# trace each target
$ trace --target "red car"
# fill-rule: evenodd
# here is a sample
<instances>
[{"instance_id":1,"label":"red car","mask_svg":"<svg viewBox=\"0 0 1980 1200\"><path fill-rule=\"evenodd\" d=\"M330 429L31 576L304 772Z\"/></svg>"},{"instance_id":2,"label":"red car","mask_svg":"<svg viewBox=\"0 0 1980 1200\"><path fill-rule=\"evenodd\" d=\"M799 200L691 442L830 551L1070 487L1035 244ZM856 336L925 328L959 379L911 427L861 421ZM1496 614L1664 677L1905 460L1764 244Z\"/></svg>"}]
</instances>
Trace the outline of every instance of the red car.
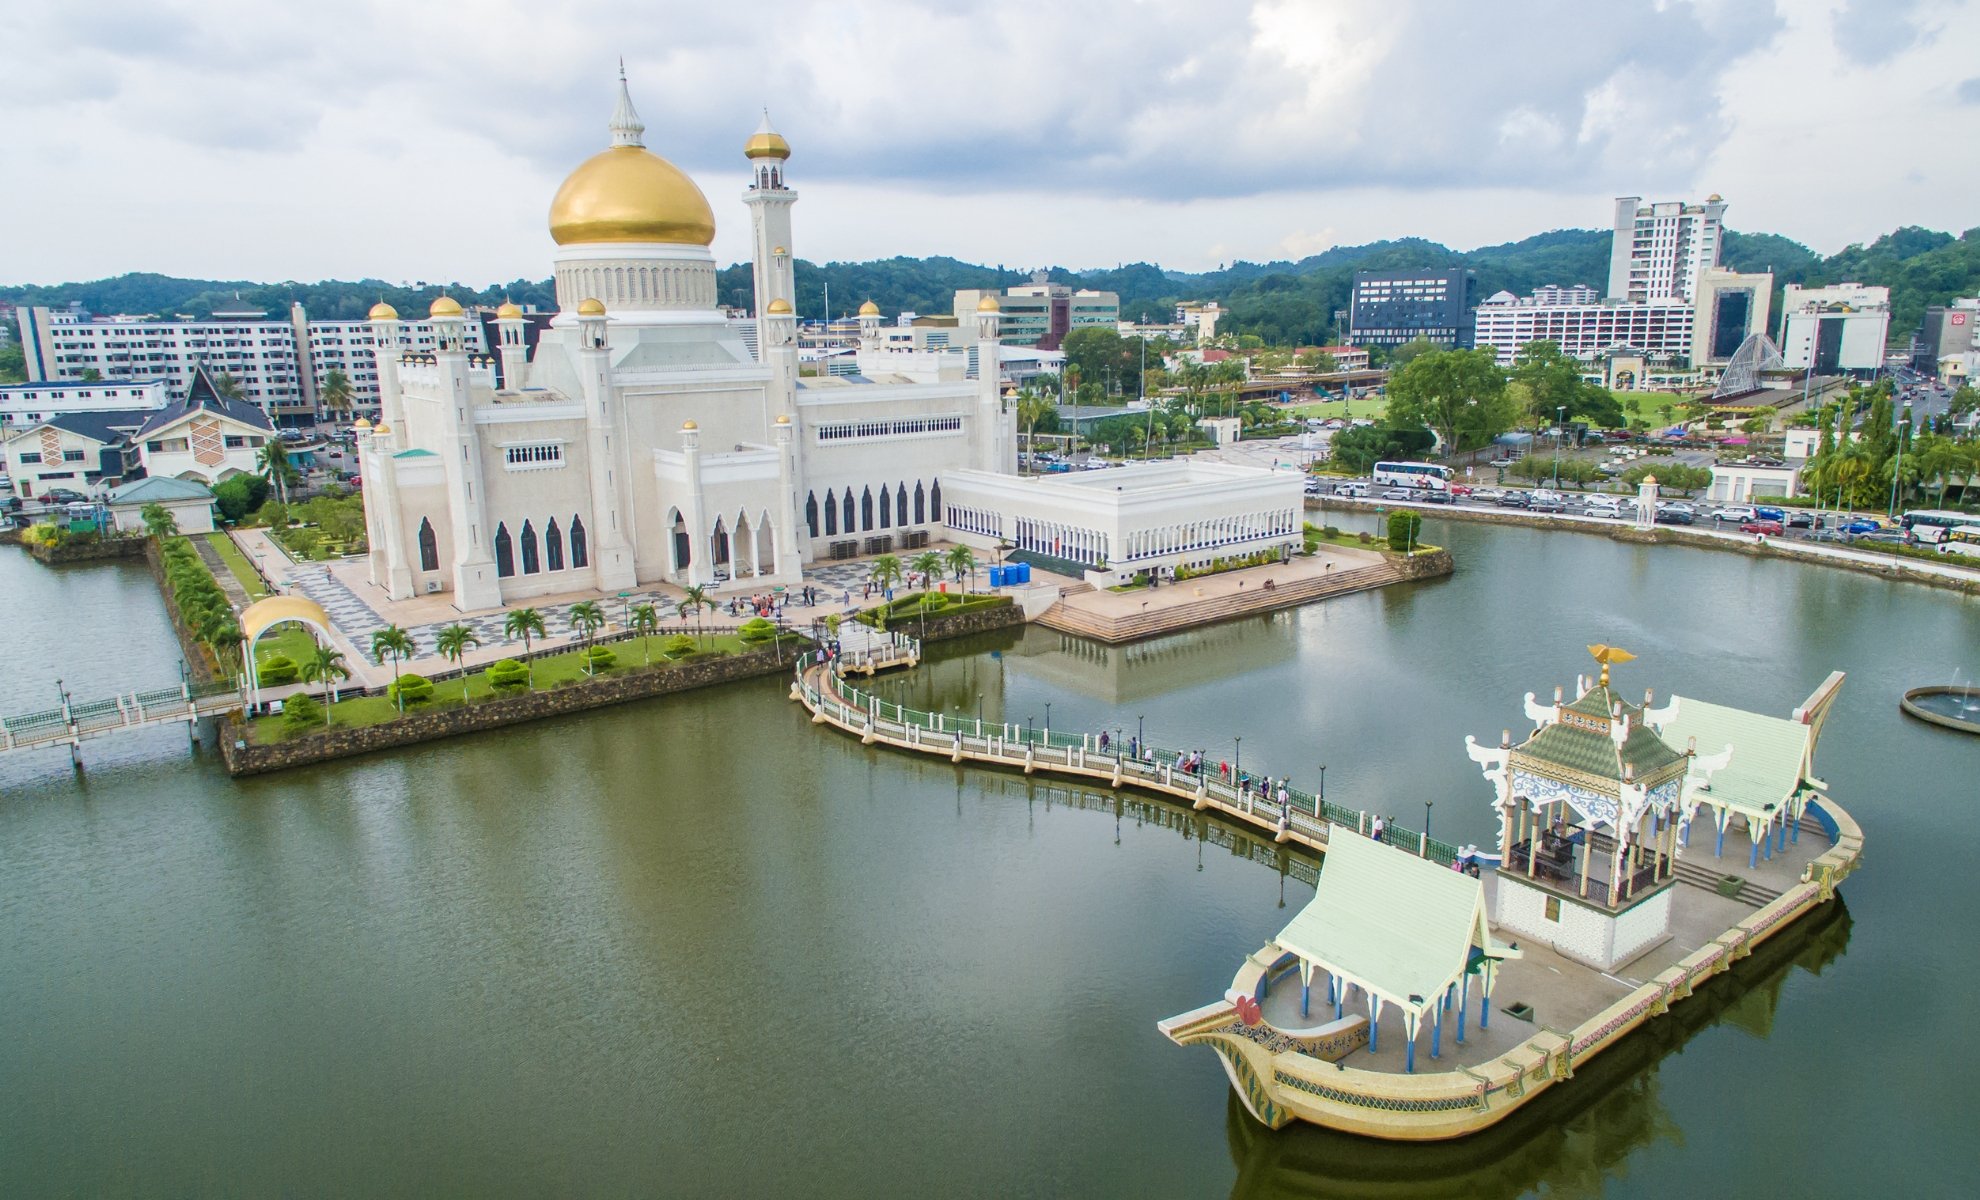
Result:
<instances>
[{"instance_id":1,"label":"red car","mask_svg":"<svg viewBox=\"0 0 1980 1200\"><path fill-rule=\"evenodd\" d=\"M1770 520L1756 520L1740 525L1739 530L1743 533L1780 536L1784 531L1781 522Z\"/></svg>"},{"instance_id":2,"label":"red car","mask_svg":"<svg viewBox=\"0 0 1980 1200\"><path fill-rule=\"evenodd\" d=\"M1448 488L1449 493L1455 496L1468 496L1473 494L1473 488L1469 486L1460 484L1451 484Z\"/></svg>"}]
</instances>

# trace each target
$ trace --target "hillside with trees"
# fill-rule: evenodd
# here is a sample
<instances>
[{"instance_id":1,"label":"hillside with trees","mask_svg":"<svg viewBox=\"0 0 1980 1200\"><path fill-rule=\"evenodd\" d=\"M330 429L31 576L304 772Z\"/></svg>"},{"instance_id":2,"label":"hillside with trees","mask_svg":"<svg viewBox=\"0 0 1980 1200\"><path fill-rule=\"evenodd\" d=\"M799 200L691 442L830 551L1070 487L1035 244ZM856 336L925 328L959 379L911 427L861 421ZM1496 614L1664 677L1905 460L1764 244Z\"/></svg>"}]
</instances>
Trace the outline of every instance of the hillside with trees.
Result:
<instances>
[{"instance_id":1,"label":"hillside with trees","mask_svg":"<svg viewBox=\"0 0 1980 1200\"><path fill-rule=\"evenodd\" d=\"M1179 300L1218 301L1232 311L1220 331L1257 336L1270 345L1322 344L1340 339L1333 315L1346 308L1356 270L1466 268L1475 271L1480 299L1503 289L1521 295L1542 284L1606 284L1610 233L1606 230L1558 230L1464 252L1418 238L1336 248L1296 261L1238 262L1207 273L1174 272L1146 262L1077 272L1055 267L1045 272L1051 281L1119 293L1124 317L1161 322ZM497 304L506 299L547 307L554 302L550 280L521 280L482 286L424 281L407 286L376 280L265 283L188 279L135 272L109 279L54 285L0 286L0 302L61 307L73 301L96 313L209 316L216 308L248 306L279 314L299 300L317 318L358 319L381 297L408 313L420 311L443 290L465 304ZM1855 245L1827 258L1778 234L1727 232L1723 259L1739 270L1773 270L1777 283L1821 284L1854 281L1892 288L1892 336L1901 342L1919 324L1926 306L1980 293L1980 228L1960 235L1904 226L1867 245ZM806 317L823 313L828 286L833 316L848 316L870 298L886 312L949 313L955 290L1008 286L1030 279L1030 272L939 258L898 258L862 262L796 263L797 307ZM718 272L718 299L743 308L751 303L751 267L741 262Z\"/></svg>"}]
</instances>

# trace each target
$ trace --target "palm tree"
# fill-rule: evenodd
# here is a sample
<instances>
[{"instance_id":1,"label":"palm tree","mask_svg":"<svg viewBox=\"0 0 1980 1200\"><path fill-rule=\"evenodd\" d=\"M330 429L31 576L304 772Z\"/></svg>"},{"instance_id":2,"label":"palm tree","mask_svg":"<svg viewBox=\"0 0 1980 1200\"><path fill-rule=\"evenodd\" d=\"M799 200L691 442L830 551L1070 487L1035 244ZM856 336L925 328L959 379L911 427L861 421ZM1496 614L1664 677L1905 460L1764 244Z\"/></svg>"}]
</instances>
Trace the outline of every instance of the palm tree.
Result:
<instances>
[{"instance_id":1,"label":"palm tree","mask_svg":"<svg viewBox=\"0 0 1980 1200\"><path fill-rule=\"evenodd\" d=\"M719 606L707 593L705 586L696 584L684 589L683 598L677 605L677 613L684 619L704 606L712 612Z\"/></svg>"},{"instance_id":2,"label":"palm tree","mask_svg":"<svg viewBox=\"0 0 1980 1200\"><path fill-rule=\"evenodd\" d=\"M656 632L659 622L655 605L649 602L634 606L630 609L629 616L632 629L641 637L645 665L650 665L650 637Z\"/></svg>"},{"instance_id":3,"label":"palm tree","mask_svg":"<svg viewBox=\"0 0 1980 1200\"><path fill-rule=\"evenodd\" d=\"M896 555L884 554L875 558L871 565L871 577L874 583L884 591L890 586L902 578L902 563Z\"/></svg>"},{"instance_id":4,"label":"palm tree","mask_svg":"<svg viewBox=\"0 0 1980 1200\"><path fill-rule=\"evenodd\" d=\"M415 648L411 638L403 628L395 625L390 625L373 633L371 641L371 651L375 661L382 664L387 656L391 657L394 668L394 694L395 704L403 713L403 700L398 696L396 685L399 679L401 661L412 656Z\"/></svg>"},{"instance_id":5,"label":"palm tree","mask_svg":"<svg viewBox=\"0 0 1980 1200\"><path fill-rule=\"evenodd\" d=\"M470 626L459 622L444 627L437 636L437 650L443 658L459 667L466 651L480 645L478 638ZM468 684L467 673L462 671L462 698L465 705L468 698Z\"/></svg>"},{"instance_id":6,"label":"palm tree","mask_svg":"<svg viewBox=\"0 0 1980 1200\"><path fill-rule=\"evenodd\" d=\"M943 569L943 556L939 551L929 550L915 557L911 563L912 569L924 576L924 590Z\"/></svg>"},{"instance_id":7,"label":"palm tree","mask_svg":"<svg viewBox=\"0 0 1980 1200\"><path fill-rule=\"evenodd\" d=\"M177 534L178 530L175 516L160 504L155 502L144 505L139 512L149 536L160 540Z\"/></svg>"},{"instance_id":8,"label":"palm tree","mask_svg":"<svg viewBox=\"0 0 1980 1200\"><path fill-rule=\"evenodd\" d=\"M267 439L257 460L260 474L276 489L278 501L286 505L286 485L295 476L295 469L289 458L285 444L278 438L272 437Z\"/></svg>"},{"instance_id":9,"label":"palm tree","mask_svg":"<svg viewBox=\"0 0 1980 1200\"><path fill-rule=\"evenodd\" d=\"M300 677L306 683L321 683L324 687L326 728L330 725L332 707L335 701L335 680L349 680L351 673L345 662L343 653L331 646L317 643L312 656L301 665Z\"/></svg>"},{"instance_id":10,"label":"palm tree","mask_svg":"<svg viewBox=\"0 0 1980 1200\"><path fill-rule=\"evenodd\" d=\"M1020 392L1017 402L1017 418L1026 430L1025 450L1028 454L1035 453L1036 426L1049 414L1056 414L1056 403L1054 399L1025 388Z\"/></svg>"},{"instance_id":11,"label":"palm tree","mask_svg":"<svg viewBox=\"0 0 1980 1200\"><path fill-rule=\"evenodd\" d=\"M324 381L319 391L319 397L324 408L334 416L341 417L348 414L354 403L354 390L348 377L341 369L332 369L326 373Z\"/></svg>"},{"instance_id":12,"label":"palm tree","mask_svg":"<svg viewBox=\"0 0 1980 1200\"><path fill-rule=\"evenodd\" d=\"M540 611L532 606L509 611L505 617L504 630L506 638L513 639L519 637L523 640L525 648L525 660L528 667L530 684L533 688L533 660L529 659L531 636L541 637L546 635L544 619Z\"/></svg>"},{"instance_id":13,"label":"palm tree","mask_svg":"<svg viewBox=\"0 0 1980 1200\"><path fill-rule=\"evenodd\" d=\"M587 600L574 604L569 612L568 617L572 630L582 638L586 651L585 656L586 674L592 674L592 663L589 652L592 638L598 628L604 624L606 619L597 601Z\"/></svg>"},{"instance_id":14,"label":"palm tree","mask_svg":"<svg viewBox=\"0 0 1980 1200\"><path fill-rule=\"evenodd\" d=\"M976 561L973 552L966 546L958 545L951 548L946 555L947 564L956 574L956 578L960 582L966 571L970 578L972 591L974 587L974 574L976 567Z\"/></svg>"}]
</instances>

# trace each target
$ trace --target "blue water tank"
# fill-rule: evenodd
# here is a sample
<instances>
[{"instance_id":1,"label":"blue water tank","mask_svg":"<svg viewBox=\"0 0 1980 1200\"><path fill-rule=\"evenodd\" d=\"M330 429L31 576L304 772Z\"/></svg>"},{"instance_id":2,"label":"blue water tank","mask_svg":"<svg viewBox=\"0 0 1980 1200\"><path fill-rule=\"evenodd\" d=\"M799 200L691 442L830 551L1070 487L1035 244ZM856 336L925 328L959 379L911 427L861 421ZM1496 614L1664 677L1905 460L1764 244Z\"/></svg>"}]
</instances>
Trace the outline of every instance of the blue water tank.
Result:
<instances>
[{"instance_id":1,"label":"blue water tank","mask_svg":"<svg viewBox=\"0 0 1980 1200\"><path fill-rule=\"evenodd\" d=\"M1013 569L1017 572L1017 576L1012 582L1020 584L1028 584L1031 580L1031 563L1017 563Z\"/></svg>"},{"instance_id":2,"label":"blue water tank","mask_svg":"<svg viewBox=\"0 0 1980 1200\"><path fill-rule=\"evenodd\" d=\"M1005 567L993 565L988 570L989 585L993 588L1005 587Z\"/></svg>"}]
</instances>

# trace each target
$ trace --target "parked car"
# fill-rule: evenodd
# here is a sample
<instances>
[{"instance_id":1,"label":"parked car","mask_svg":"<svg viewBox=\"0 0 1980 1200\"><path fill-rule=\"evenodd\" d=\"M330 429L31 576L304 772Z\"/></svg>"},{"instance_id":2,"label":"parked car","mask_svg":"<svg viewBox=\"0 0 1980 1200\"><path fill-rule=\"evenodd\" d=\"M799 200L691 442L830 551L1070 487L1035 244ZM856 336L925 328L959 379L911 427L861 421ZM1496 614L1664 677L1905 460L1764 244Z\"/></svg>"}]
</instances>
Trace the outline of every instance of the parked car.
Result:
<instances>
[{"instance_id":1,"label":"parked car","mask_svg":"<svg viewBox=\"0 0 1980 1200\"><path fill-rule=\"evenodd\" d=\"M1536 493L1530 500L1527 506L1530 511L1539 512L1557 513L1565 511L1566 505L1561 497Z\"/></svg>"},{"instance_id":2,"label":"parked car","mask_svg":"<svg viewBox=\"0 0 1980 1200\"><path fill-rule=\"evenodd\" d=\"M1754 506L1753 511L1755 518L1777 521L1784 521L1787 513L1782 508L1770 506Z\"/></svg>"},{"instance_id":3,"label":"parked car","mask_svg":"<svg viewBox=\"0 0 1980 1200\"><path fill-rule=\"evenodd\" d=\"M1525 508L1530 504L1530 498L1528 493L1515 490L1508 490L1498 497L1497 504L1503 507L1512 507Z\"/></svg>"},{"instance_id":4,"label":"parked car","mask_svg":"<svg viewBox=\"0 0 1980 1200\"><path fill-rule=\"evenodd\" d=\"M1448 488L1449 494L1455 497L1472 495L1474 490L1471 486L1460 484L1451 484Z\"/></svg>"},{"instance_id":5,"label":"parked car","mask_svg":"<svg viewBox=\"0 0 1980 1200\"><path fill-rule=\"evenodd\" d=\"M1749 522L1762 519L1757 511L1752 506L1726 506L1714 510L1710 515L1716 520L1739 522Z\"/></svg>"},{"instance_id":6,"label":"parked car","mask_svg":"<svg viewBox=\"0 0 1980 1200\"><path fill-rule=\"evenodd\" d=\"M1409 500L1414 498L1409 490L1397 488L1393 488L1382 492L1380 498L1386 500Z\"/></svg>"},{"instance_id":7,"label":"parked car","mask_svg":"<svg viewBox=\"0 0 1980 1200\"><path fill-rule=\"evenodd\" d=\"M1071 465L1064 462L1050 462L1044 468L1045 473L1070 473L1072 469Z\"/></svg>"},{"instance_id":8,"label":"parked car","mask_svg":"<svg viewBox=\"0 0 1980 1200\"><path fill-rule=\"evenodd\" d=\"M41 500L44 505L62 505L87 502L87 498L84 494L68 488L56 488L48 491L42 495Z\"/></svg>"},{"instance_id":9,"label":"parked car","mask_svg":"<svg viewBox=\"0 0 1980 1200\"><path fill-rule=\"evenodd\" d=\"M1654 518L1655 523L1664 524L1689 526L1695 523L1694 514L1688 510L1680 510L1676 508L1668 508L1657 511Z\"/></svg>"},{"instance_id":10,"label":"parked car","mask_svg":"<svg viewBox=\"0 0 1980 1200\"><path fill-rule=\"evenodd\" d=\"M1822 523L1821 519L1806 511L1796 511L1788 514L1784 524L1787 528L1806 528L1811 529L1820 527Z\"/></svg>"},{"instance_id":11,"label":"parked car","mask_svg":"<svg viewBox=\"0 0 1980 1200\"><path fill-rule=\"evenodd\" d=\"M1361 482L1349 482L1335 487L1334 495L1349 498L1366 498L1369 493L1369 485Z\"/></svg>"},{"instance_id":12,"label":"parked car","mask_svg":"<svg viewBox=\"0 0 1980 1200\"><path fill-rule=\"evenodd\" d=\"M1782 535L1783 527L1780 522L1768 520L1759 520L1755 519L1741 524L1739 528L1741 533L1777 536Z\"/></svg>"},{"instance_id":13,"label":"parked car","mask_svg":"<svg viewBox=\"0 0 1980 1200\"><path fill-rule=\"evenodd\" d=\"M1599 498L1588 501L1584 515L1617 519L1622 516L1620 505L1614 500L1609 498Z\"/></svg>"},{"instance_id":14,"label":"parked car","mask_svg":"<svg viewBox=\"0 0 1980 1200\"><path fill-rule=\"evenodd\" d=\"M1419 499L1425 502L1435 504L1453 504L1457 498L1447 492L1436 490L1431 490L1421 495Z\"/></svg>"},{"instance_id":15,"label":"parked car","mask_svg":"<svg viewBox=\"0 0 1980 1200\"><path fill-rule=\"evenodd\" d=\"M1865 535L1878 533L1883 530L1882 524L1875 520L1867 518L1858 518L1841 526L1842 532L1853 535Z\"/></svg>"}]
</instances>

